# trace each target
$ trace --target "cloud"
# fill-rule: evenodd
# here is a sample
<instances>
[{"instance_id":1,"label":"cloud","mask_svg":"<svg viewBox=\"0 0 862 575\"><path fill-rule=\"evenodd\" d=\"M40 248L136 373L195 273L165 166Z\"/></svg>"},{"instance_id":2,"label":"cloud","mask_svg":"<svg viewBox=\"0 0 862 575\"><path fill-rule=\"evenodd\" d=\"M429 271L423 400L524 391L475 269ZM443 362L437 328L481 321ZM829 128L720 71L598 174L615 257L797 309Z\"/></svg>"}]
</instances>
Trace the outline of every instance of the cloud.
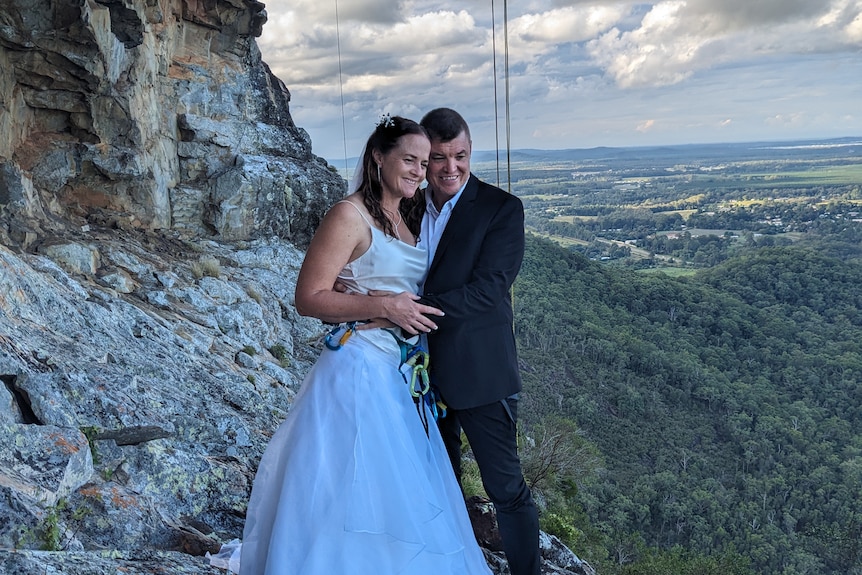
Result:
<instances>
[{"instance_id":1,"label":"cloud","mask_svg":"<svg viewBox=\"0 0 862 575\"><path fill-rule=\"evenodd\" d=\"M692 62L705 40L685 33L680 29L681 13L685 6L683 1L657 3L643 18L638 28L625 32L615 28L588 43L588 51L597 64L623 88L645 85L665 85L680 82L693 72Z\"/></svg>"},{"instance_id":2,"label":"cloud","mask_svg":"<svg viewBox=\"0 0 862 575\"><path fill-rule=\"evenodd\" d=\"M824 12L824 2L808 0L723 0L719 2L712 0L687 0L686 5L686 20L690 22L708 22L712 31L726 31L750 29L802 20L809 20Z\"/></svg>"},{"instance_id":3,"label":"cloud","mask_svg":"<svg viewBox=\"0 0 862 575\"><path fill-rule=\"evenodd\" d=\"M508 46L510 68L522 66L524 71L569 81L573 73L582 75L590 67L624 88L670 85L684 81L696 73L728 62L745 61L762 54L832 50L862 40L862 0L832 0L831 5L809 0L664 0L650 4L589 1L534 1L526 7L529 11L510 16ZM503 50L499 19L497 37L493 39L486 9L481 12L477 1L456 12L439 8L443 4L429 0L403 1L392 5L380 0L350 0L339 3L340 34L336 37L334 8L330 4L300 0L291 9L271 15L260 44L268 54L271 68L290 85L330 85L339 72L355 87L367 91L376 85L389 86L388 78L398 74L404 80L423 73L445 82L482 66L491 56L495 39ZM565 56L569 70L553 64Z\"/></svg>"},{"instance_id":4,"label":"cloud","mask_svg":"<svg viewBox=\"0 0 862 575\"><path fill-rule=\"evenodd\" d=\"M339 22L347 29L353 23L359 22L376 23L394 23L402 20L410 4L403 2L393 2L389 0L339 0L335 2L322 2L318 0L290 0L288 9L283 6L288 3L283 0L276 0L272 2L266 2L267 12L269 16L289 13L306 22L316 22L335 26L337 12Z\"/></svg>"},{"instance_id":5,"label":"cloud","mask_svg":"<svg viewBox=\"0 0 862 575\"><path fill-rule=\"evenodd\" d=\"M843 38L847 43L862 46L862 0L844 0L833 3L832 10L827 14L822 17L818 23L822 27L839 29Z\"/></svg>"},{"instance_id":6,"label":"cloud","mask_svg":"<svg viewBox=\"0 0 862 575\"><path fill-rule=\"evenodd\" d=\"M816 130L818 121L847 130L838 118L849 116L861 121L849 101L861 97L859 53L862 42L862 0L663 0L648 2L629 0L526 0L508 5L508 82L513 132L521 134L529 148L553 146L577 136L606 144L615 136L656 139L682 133L722 132L720 137L740 137L755 126L803 126ZM337 34L334 3L305 0L268 2L269 20L259 41L265 60L291 91L294 117L319 142L318 129L341 136L341 93L348 132L366 134L383 111L415 116L439 104L455 107L467 117L478 145L492 141L503 113L504 97L502 3L496 0L496 31L488 0L464 0L456 6L437 0L339 0ZM810 106L824 106L834 102L824 117L808 111ZM786 118L808 110L803 120L788 125Z\"/></svg>"},{"instance_id":7,"label":"cloud","mask_svg":"<svg viewBox=\"0 0 862 575\"><path fill-rule=\"evenodd\" d=\"M627 88L676 84L689 78L697 72L730 62L744 61L770 54L796 53L843 50L862 36L862 0L833 0L831 4L804 0L726 0L720 3L709 0L665 0L653 4L635 27L630 30L613 29L588 42L587 47L592 58L620 87Z\"/></svg>"},{"instance_id":8,"label":"cloud","mask_svg":"<svg viewBox=\"0 0 862 575\"><path fill-rule=\"evenodd\" d=\"M305 84L332 84L340 69L343 75L358 81L363 78L401 77L401 81L410 79L411 74L426 75L453 66L476 66L476 52L488 43L488 31L477 27L471 15L467 11L426 13L389 25L361 22L350 27L349 33L343 30L337 36L334 25L321 23L310 25L298 20L292 12L277 18L273 27L268 23L260 40L261 50L267 53L269 65L275 73L290 85ZM461 51L464 55L448 62L446 57L440 58L441 50L443 54Z\"/></svg>"},{"instance_id":9,"label":"cloud","mask_svg":"<svg viewBox=\"0 0 862 575\"><path fill-rule=\"evenodd\" d=\"M554 44L566 42L581 42L592 38L616 24L626 12L620 7L586 6L581 8L568 7L542 12L524 14L511 22L509 26L511 37L526 44Z\"/></svg>"},{"instance_id":10,"label":"cloud","mask_svg":"<svg viewBox=\"0 0 862 575\"><path fill-rule=\"evenodd\" d=\"M767 124L775 126L784 126L797 124L804 121L804 114L800 113L792 113L790 114L777 114L766 117L763 121Z\"/></svg>"},{"instance_id":11,"label":"cloud","mask_svg":"<svg viewBox=\"0 0 862 575\"><path fill-rule=\"evenodd\" d=\"M635 129L639 132L646 132L650 130L655 124L655 120L649 119L639 124Z\"/></svg>"}]
</instances>

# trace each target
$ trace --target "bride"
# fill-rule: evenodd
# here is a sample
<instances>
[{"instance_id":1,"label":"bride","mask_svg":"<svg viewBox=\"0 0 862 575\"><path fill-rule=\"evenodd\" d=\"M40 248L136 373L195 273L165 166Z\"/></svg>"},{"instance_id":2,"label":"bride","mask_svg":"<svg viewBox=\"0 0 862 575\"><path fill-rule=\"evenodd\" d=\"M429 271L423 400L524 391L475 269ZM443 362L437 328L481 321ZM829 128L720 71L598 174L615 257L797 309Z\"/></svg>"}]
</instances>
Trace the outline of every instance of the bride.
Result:
<instances>
[{"instance_id":1,"label":"bride","mask_svg":"<svg viewBox=\"0 0 862 575\"><path fill-rule=\"evenodd\" d=\"M433 318L444 312L418 303L417 290L426 272L426 252L418 241L421 211L416 193L429 161L430 143L423 128L411 120L385 115L365 145L357 190L330 208L310 245L297 282L295 300L298 312L333 323L372 321L357 330L349 323L335 332L305 380L287 418L274 435L261 460L253 486L245 524L239 571L242 575L384 575L491 574L475 540L460 491L436 425L422 425L430 418L424 401L414 402L407 384L401 349L410 346L401 339L435 329ZM369 289L394 292L386 297L368 295ZM348 294L333 290L336 281L348 287Z\"/></svg>"}]
</instances>

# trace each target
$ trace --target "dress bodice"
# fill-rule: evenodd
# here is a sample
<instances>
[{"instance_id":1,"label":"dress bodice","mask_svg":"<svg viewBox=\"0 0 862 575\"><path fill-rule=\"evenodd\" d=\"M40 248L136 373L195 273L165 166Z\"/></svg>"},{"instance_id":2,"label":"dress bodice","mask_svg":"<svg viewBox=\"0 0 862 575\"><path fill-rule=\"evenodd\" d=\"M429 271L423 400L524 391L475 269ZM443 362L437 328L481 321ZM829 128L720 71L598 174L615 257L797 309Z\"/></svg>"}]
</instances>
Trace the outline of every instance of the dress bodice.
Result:
<instances>
[{"instance_id":1,"label":"dress bodice","mask_svg":"<svg viewBox=\"0 0 862 575\"><path fill-rule=\"evenodd\" d=\"M398 293L404 291L416 294L427 270L427 255L423 245L414 246L389 236L369 223L372 237L368 250L355 260L347 264L337 278L351 291L364 294L371 290L384 290Z\"/></svg>"},{"instance_id":2,"label":"dress bodice","mask_svg":"<svg viewBox=\"0 0 862 575\"><path fill-rule=\"evenodd\" d=\"M371 243L367 251L344 267L338 276L338 280L347 287L349 292L367 294L369 290L383 290L397 293L406 292L417 294L427 272L427 252L421 244L414 246L387 235L368 221L363 213L359 212L371 228ZM362 337L370 341L380 348L398 351L391 334L401 340L401 330L372 329L355 332Z\"/></svg>"}]
</instances>

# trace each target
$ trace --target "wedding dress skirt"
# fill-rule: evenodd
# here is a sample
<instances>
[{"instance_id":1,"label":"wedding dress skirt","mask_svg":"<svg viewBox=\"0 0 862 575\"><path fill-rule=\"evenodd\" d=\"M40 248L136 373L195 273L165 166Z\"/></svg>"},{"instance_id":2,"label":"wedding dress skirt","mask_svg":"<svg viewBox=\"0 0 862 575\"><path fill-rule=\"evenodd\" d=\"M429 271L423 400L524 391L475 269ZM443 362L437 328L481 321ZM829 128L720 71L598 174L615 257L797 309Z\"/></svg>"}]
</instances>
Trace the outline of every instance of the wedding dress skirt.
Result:
<instances>
[{"instance_id":1,"label":"wedding dress skirt","mask_svg":"<svg viewBox=\"0 0 862 575\"><path fill-rule=\"evenodd\" d=\"M339 351L325 349L307 377L287 417L273 437L260 462L249 505L241 549L240 574L245 575L453 575L490 574L482 552L476 543L461 493L433 417L428 416L428 435L399 368L400 350L391 334L380 329L356 332Z\"/></svg>"}]
</instances>

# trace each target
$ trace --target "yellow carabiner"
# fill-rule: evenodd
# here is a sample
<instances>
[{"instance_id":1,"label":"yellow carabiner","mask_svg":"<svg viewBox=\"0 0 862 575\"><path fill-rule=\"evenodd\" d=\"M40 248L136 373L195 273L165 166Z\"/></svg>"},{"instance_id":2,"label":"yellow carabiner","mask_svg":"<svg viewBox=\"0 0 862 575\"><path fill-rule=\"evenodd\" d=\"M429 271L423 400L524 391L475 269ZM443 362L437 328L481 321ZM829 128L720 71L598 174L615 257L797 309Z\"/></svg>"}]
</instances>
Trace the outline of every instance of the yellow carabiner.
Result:
<instances>
[{"instance_id":1,"label":"yellow carabiner","mask_svg":"<svg viewBox=\"0 0 862 575\"><path fill-rule=\"evenodd\" d=\"M335 351L340 349L345 344L355 331L356 322L350 322L345 325L336 325L325 338L324 343L327 348ZM334 336L342 329L346 330L338 339L337 343L332 342Z\"/></svg>"},{"instance_id":2,"label":"yellow carabiner","mask_svg":"<svg viewBox=\"0 0 862 575\"><path fill-rule=\"evenodd\" d=\"M351 327L351 329L346 330L339 340L339 345L343 346L347 341L352 335L353 335L354 331Z\"/></svg>"}]
</instances>

